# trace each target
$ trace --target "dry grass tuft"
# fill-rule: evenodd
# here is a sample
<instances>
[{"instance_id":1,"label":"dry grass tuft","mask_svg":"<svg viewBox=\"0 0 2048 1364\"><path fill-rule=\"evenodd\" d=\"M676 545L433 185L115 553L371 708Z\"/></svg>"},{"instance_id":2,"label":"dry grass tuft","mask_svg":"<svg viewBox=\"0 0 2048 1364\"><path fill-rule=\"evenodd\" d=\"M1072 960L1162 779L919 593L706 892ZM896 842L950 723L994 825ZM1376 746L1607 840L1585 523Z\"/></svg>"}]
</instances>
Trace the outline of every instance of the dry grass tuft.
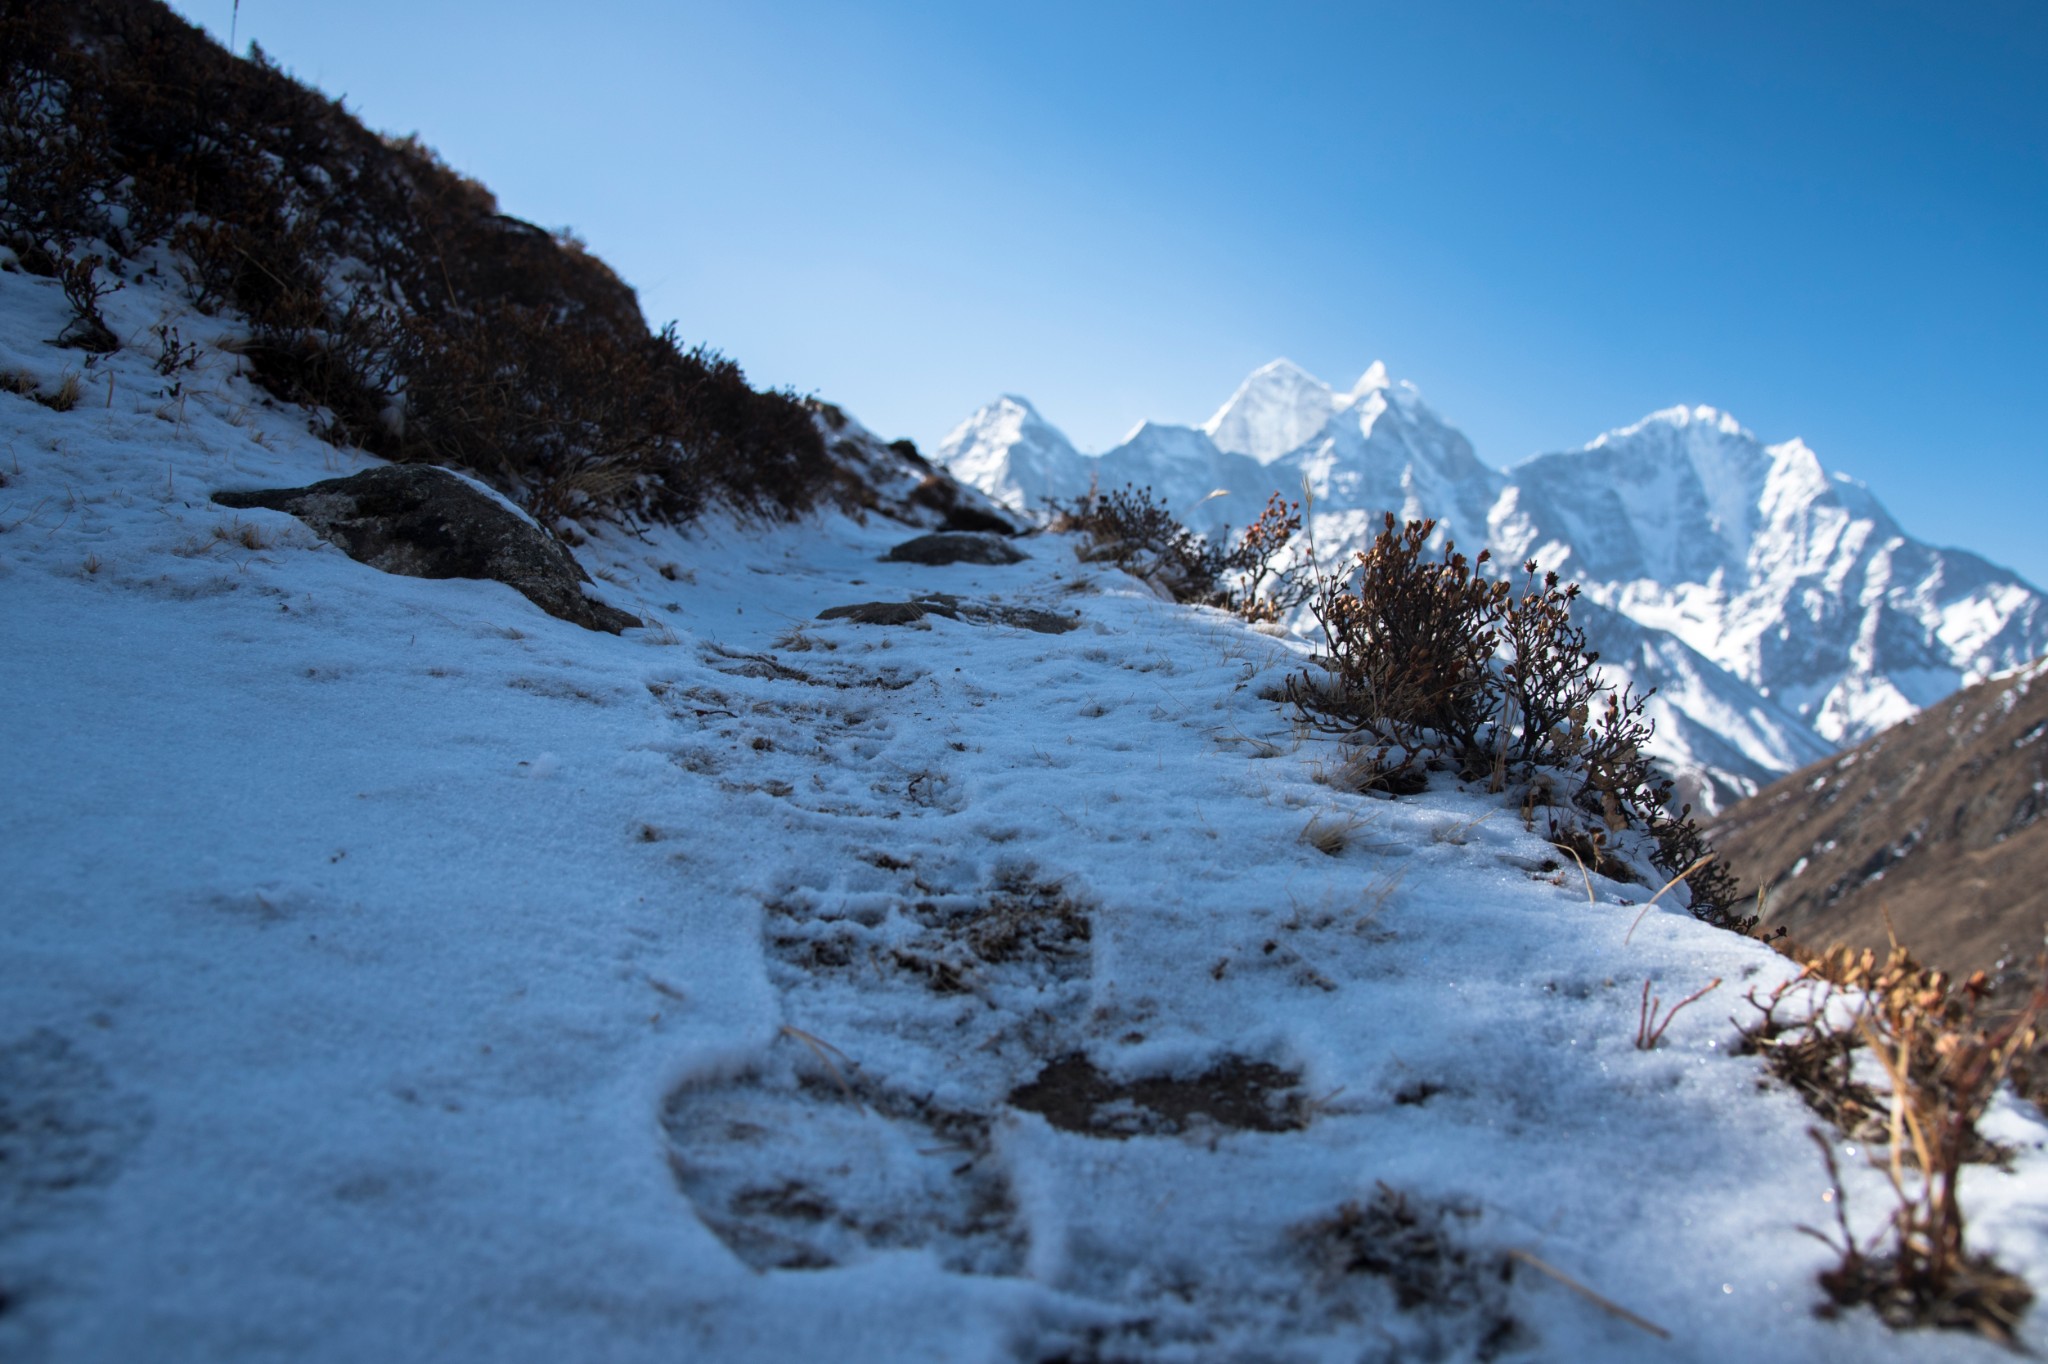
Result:
<instances>
[{"instance_id":1,"label":"dry grass tuft","mask_svg":"<svg viewBox=\"0 0 2048 1364\"><path fill-rule=\"evenodd\" d=\"M35 395L38 402L54 411L67 412L77 407L81 394L81 380L78 372L71 372L64 375L54 393Z\"/></svg>"},{"instance_id":2,"label":"dry grass tuft","mask_svg":"<svg viewBox=\"0 0 2048 1364\"><path fill-rule=\"evenodd\" d=\"M1326 813L1313 815L1299 834L1299 840L1326 856L1337 857L1346 850L1357 831L1369 825L1372 820L1345 813Z\"/></svg>"},{"instance_id":3,"label":"dry grass tuft","mask_svg":"<svg viewBox=\"0 0 2048 1364\"><path fill-rule=\"evenodd\" d=\"M1719 987L1723 980L1717 976L1704 987L1676 1003L1659 1019L1662 999L1651 994L1653 982L1646 977L1643 984L1638 1027L1634 1044L1637 1050L1654 1050L1659 1044L1663 1035L1679 1012Z\"/></svg>"}]
</instances>

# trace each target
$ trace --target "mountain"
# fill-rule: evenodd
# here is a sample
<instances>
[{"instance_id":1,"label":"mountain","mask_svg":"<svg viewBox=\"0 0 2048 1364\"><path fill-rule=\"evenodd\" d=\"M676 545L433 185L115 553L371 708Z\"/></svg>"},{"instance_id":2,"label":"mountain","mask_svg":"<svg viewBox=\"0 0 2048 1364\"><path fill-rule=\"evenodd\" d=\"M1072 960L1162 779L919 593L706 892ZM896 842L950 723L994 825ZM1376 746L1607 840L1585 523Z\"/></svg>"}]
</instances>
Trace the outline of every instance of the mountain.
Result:
<instances>
[{"instance_id":1,"label":"mountain","mask_svg":"<svg viewBox=\"0 0 2048 1364\"><path fill-rule=\"evenodd\" d=\"M1263 464L1273 462L1316 435L1342 404L1326 384L1283 357L1256 369L1201 428L1221 449L1245 455ZM1385 383L1384 366L1375 364L1361 384L1370 378Z\"/></svg>"},{"instance_id":2,"label":"mountain","mask_svg":"<svg viewBox=\"0 0 2048 1364\"><path fill-rule=\"evenodd\" d=\"M1894 933L1931 966L1962 973L2009 964L2024 973L2048 931L2048 718L2047 661L1972 686L1847 751L1811 766L1729 809L1708 828L1712 841L1745 885L1767 888L1767 924L1784 924L1796 939L1815 944L1841 941L1882 951Z\"/></svg>"},{"instance_id":3,"label":"mountain","mask_svg":"<svg viewBox=\"0 0 2048 1364\"><path fill-rule=\"evenodd\" d=\"M938 463L962 481L1026 513L1038 511L1048 497L1070 497L1087 490L1091 465L1061 432L1046 422L1028 400L1008 394L985 406L949 434L937 453Z\"/></svg>"},{"instance_id":4,"label":"mountain","mask_svg":"<svg viewBox=\"0 0 2048 1364\"><path fill-rule=\"evenodd\" d=\"M1910 537L1864 486L1828 470L1801 440L1765 445L1731 416L1710 407L1674 407L1600 436L1581 449L1537 456L1503 472L1483 463L1465 437L1376 361L1349 391L1339 392L1286 359L1256 369L1200 428L1148 422L1104 456L1082 456L1061 436L1055 461L1036 437L1005 444L1015 405L1043 424L1021 399L1003 399L962 424L937 455L962 480L1001 498L1029 481L1039 495L1076 495L1094 482L1147 484L1190 525L1213 534L1253 518L1270 493L1313 498L1312 533L1326 564L1369 542L1385 514L1439 520L1438 539L1491 548L1504 568L1532 557L1586 588L1588 630L1611 668L1659 694L1660 752L1707 810L1741 798L1841 745L1858 741L1966 684L2048 651L2048 616L2039 592L2015 575L1963 550L1934 548Z\"/></svg>"},{"instance_id":5,"label":"mountain","mask_svg":"<svg viewBox=\"0 0 2048 1364\"><path fill-rule=\"evenodd\" d=\"M1717 811L1752 795L1787 768L1824 759L1834 748L1788 711L1672 633L1650 627L1583 595L1572 612L1599 653L1599 665L1614 686L1632 685L1638 694L1651 693L1645 712L1655 724L1655 754L1674 777L1678 798L1702 811Z\"/></svg>"},{"instance_id":6,"label":"mountain","mask_svg":"<svg viewBox=\"0 0 2048 1364\"><path fill-rule=\"evenodd\" d=\"M1680 406L1599 438L1581 450L1537 457L1511 470L1512 492L1495 507L1490 539L1507 558L1532 554L1642 624L1672 632L1798 715L1827 741L1855 743L1981 677L2019 665L2048 649L2048 622L2039 593L2016 576L1964 551L1930 547L1909 537L1864 485L1826 471L1813 451L1798 439L1766 446L1725 412Z\"/></svg>"},{"instance_id":7,"label":"mountain","mask_svg":"<svg viewBox=\"0 0 2048 1364\"><path fill-rule=\"evenodd\" d=\"M1083 455L1025 399L1007 395L985 406L951 432L935 453L936 461L964 482L1025 511L1035 510L1047 496L1075 497L1090 487L1144 486L1192 527L1213 533L1254 519L1273 492L1300 501L1305 480L1317 507L1316 532L1325 551L1340 555L1370 539L1380 509L1441 520L1444 533L1481 537L1503 477L1480 462L1467 439L1426 405L1410 384L1388 381L1384 366L1376 361L1349 392L1341 394L1284 359L1256 370L1209 420L1198 427L1146 421L1101 456Z\"/></svg>"}]
</instances>

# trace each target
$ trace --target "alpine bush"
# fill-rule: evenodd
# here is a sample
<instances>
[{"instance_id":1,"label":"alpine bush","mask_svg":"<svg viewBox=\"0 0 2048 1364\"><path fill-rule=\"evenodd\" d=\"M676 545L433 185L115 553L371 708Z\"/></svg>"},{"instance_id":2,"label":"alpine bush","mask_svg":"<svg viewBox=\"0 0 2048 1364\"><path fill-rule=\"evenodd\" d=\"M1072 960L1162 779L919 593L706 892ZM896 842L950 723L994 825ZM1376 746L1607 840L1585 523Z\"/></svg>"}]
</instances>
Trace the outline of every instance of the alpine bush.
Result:
<instances>
[{"instance_id":1,"label":"alpine bush","mask_svg":"<svg viewBox=\"0 0 2048 1364\"><path fill-rule=\"evenodd\" d=\"M1302 566L1281 567L1293 536L1302 528L1299 508L1276 495L1229 550L1184 526L1147 488L1127 487L1104 495L1095 489L1072 501L1050 500L1051 529L1087 534L1092 543L1085 556L1092 561L1107 562L1163 588L1175 601L1220 607L1254 620L1276 620L1306 601L1309 578ZM1220 538L1227 545L1230 538L1227 526Z\"/></svg>"},{"instance_id":2,"label":"alpine bush","mask_svg":"<svg viewBox=\"0 0 2048 1364\"><path fill-rule=\"evenodd\" d=\"M1689 807L1671 810L1672 785L1646 753L1655 726L1644 714L1648 696L1606 683L1583 631L1570 618L1579 589L1525 561L1523 587L1484 575L1488 552L1469 559L1448 540L1434 556L1428 548L1437 523L1418 519L1400 525L1390 513L1370 547L1356 553L1348 572L1318 576L1308 605L1326 644L1319 668L1291 677L1287 695L1304 721L1372 748L1371 766L1388 789L1414 791L1429 768L1446 767L1501 790L1514 781L1546 801L1560 777L1567 803L1611 833L1640 828L1654 840L1653 862L1670 876L1686 873L1694 914L1708 921L1746 933L1756 921L1735 914L1740 888L1709 854Z\"/></svg>"}]
</instances>

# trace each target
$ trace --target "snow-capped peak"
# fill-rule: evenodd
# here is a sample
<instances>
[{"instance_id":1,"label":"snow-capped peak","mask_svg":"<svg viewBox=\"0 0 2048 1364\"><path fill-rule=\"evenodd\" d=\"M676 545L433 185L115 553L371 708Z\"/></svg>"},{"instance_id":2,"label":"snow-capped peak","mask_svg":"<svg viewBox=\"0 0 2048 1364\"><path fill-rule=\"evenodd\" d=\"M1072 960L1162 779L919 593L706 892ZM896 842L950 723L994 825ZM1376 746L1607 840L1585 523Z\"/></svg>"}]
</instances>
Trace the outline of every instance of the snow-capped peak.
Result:
<instances>
[{"instance_id":1,"label":"snow-capped peak","mask_svg":"<svg viewBox=\"0 0 2048 1364\"><path fill-rule=\"evenodd\" d=\"M1069 485L1086 463L1061 431L1046 421L1026 398L1007 393L982 407L948 435L935 453L937 462L961 479L1022 510L1034 507L1047 497L1069 493Z\"/></svg>"},{"instance_id":2,"label":"snow-capped peak","mask_svg":"<svg viewBox=\"0 0 2048 1364\"><path fill-rule=\"evenodd\" d=\"M1376 359L1365 371L1347 395L1350 401L1355 401L1374 391L1392 387L1384 362Z\"/></svg>"},{"instance_id":3,"label":"snow-capped peak","mask_svg":"<svg viewBox=\"0 0 2048 1364\"><path fill-rule=\"evenodd\" d=\"M1247 377L1224 405L1201 426L1221 450L1247 455L1263 464L1272 462L1314 436L1348 399L1340 399L1328 385L1284 357L1264 364Z\"/></svg>"},{"instance_id":4,"label":"snow-capped peak","mask_svg":"<svg viewBox=\"0 0 2048 1364\"><path fill-rule=\"evenodd\" d=\"M1729 413L1706 405L1679 405L1653 412L1633 424L1602 433L1586 444L1585 449L1593 450L1640 435L1651 428L1663 427L1683 430L1692 429L1746 439L1754 443L1756 438Z\"/></svg>"}]
</instances>

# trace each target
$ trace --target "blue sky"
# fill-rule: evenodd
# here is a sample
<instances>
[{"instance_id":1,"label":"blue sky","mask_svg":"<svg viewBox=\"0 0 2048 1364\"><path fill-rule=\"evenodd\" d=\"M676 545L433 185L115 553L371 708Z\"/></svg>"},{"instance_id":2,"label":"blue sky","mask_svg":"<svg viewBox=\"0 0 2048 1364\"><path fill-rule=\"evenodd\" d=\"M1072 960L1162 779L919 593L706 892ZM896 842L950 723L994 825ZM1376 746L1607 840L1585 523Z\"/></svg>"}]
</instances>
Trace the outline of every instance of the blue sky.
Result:
<instances>
[{"instance_id":1,"label":"blue sky","mask_svg":"<svg viewBox=\"0 0 2048 1364\"><path fill-rule=\"evenodd\" d=\"M523 218L576 230L638 290L647 315L737 357L753 379L838 400L874 428L927 445L997 392L1023 392L1084 448L1106 448L1140 419L1201 421L1257 363L1284 354L1341 386L1381 357L1501 466L1685 401L1725 407L1768 441L1802 435L1830 466L1866 480L1916 536L1970 547L2048 584L2048 444L2039 418L2048 330L2048 6L2011 4L1258 4L714 4L244 0L238 33L387 132L416 132ZM232 0L179 0L176 9L225 38Z\"/></svg>"}]
</instances>

